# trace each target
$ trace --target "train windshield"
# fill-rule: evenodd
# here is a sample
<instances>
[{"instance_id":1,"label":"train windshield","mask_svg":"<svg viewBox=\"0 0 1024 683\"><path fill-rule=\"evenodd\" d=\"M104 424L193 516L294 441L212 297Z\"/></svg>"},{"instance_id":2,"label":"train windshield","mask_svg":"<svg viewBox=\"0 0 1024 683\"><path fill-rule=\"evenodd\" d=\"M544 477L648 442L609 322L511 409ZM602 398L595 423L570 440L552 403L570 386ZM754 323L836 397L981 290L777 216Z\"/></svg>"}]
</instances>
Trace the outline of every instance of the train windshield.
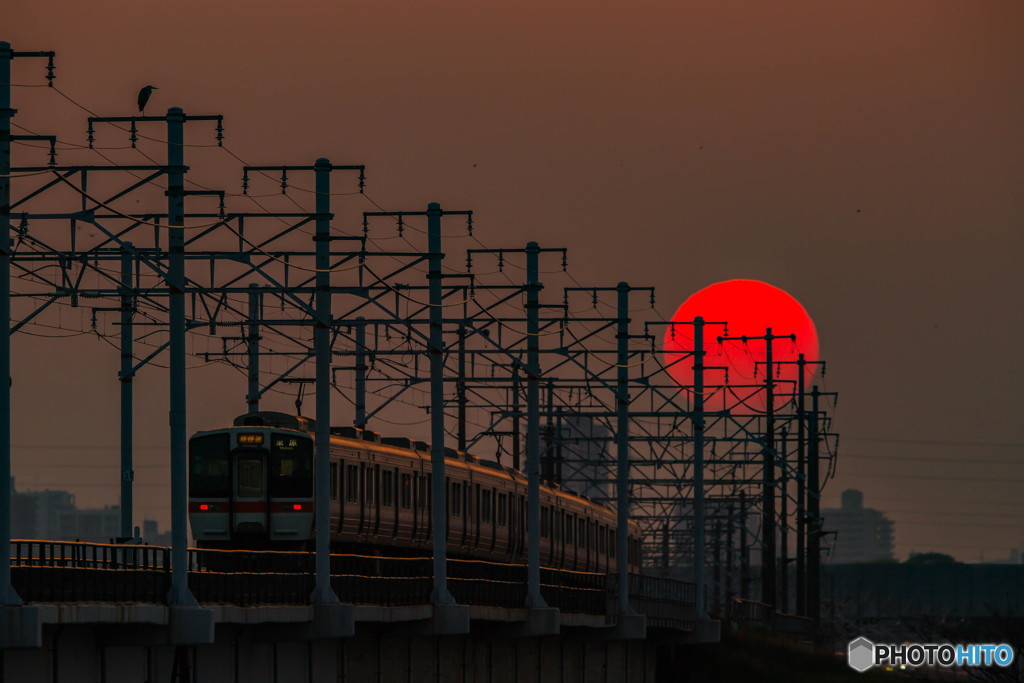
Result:
<instances>
[{"instance_id":1,"label":"train windshield","mask_svg":"<svg viewBox=\"0 0 1024 683\"><path fill-rule=\"evenodd\" d=\"M307 498L313 496L313 441L305 437L288 434L274 434L271 438L271 451L269 485L269 496L276 498Z\"/></svg>"},{"instance_id":2,"label":"train windshield","mask_svg":"<svg viewBox=\"0 0 1024 683\"><path fill-rule=\"evenodd\" d=\"M194 437L189 443L190 462L189 487L191 496L201 498L225 498L229 496L231 483L229 454L230 442L228 433Z\"/></svg>"}]
</instances>

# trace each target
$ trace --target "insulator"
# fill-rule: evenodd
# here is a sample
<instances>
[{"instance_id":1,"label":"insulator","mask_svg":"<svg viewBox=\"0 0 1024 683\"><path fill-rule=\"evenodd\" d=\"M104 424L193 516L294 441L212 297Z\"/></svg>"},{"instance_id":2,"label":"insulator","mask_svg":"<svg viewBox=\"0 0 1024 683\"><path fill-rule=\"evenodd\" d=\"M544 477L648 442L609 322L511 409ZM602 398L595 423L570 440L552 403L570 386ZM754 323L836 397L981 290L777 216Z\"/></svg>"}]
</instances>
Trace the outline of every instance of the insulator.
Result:
<instances>
[{"instance_id":1,"label":"insulator","mask_svg":"<svg viewBox=\"0 0 1024 683\"><path fill-rule=\"evenodd\" d=\"M365 167L360 166L360 170L359 181L358 188L359 186L359 191L362 195L365 185Z\"/></svg>"},{"instance_id":2,"label":"insulator","mask_svg":"<svg viewBox=\"0 0 1024 683\"><path fill-rule=\"evenodd\" d=\"M130 133L130 138L131 148L134 149L136 148L136 144L138 139L137 134L136 122L133 118L131 122Z\"/></svg>"},{"instance_id":3,"label":"insulator","mask_svg":"<svg viewBox=\"0 0 1024 683\"><path fill-rule=\"evenodd\" d=\"M223 125L223 118L218 116L217 123L216 131L217 133L216 138L218 146L222 147L223 146L222 142L224 137L223 133L224 129L222 123Z\"/></svg>"},{"instance_id":4,"label":"insulator","mask_svg":"<svg viewBox=\"0 0 1024 683\"><path fill-rule=\"evenodd\" d=\"M249 182L248 172L246 168L243 171L242 185L242 189L243 195L247 195L248 192Z\"/></svg>"},{"instance_id":5,"label":"insulator","mask_svg":"<svg viewBox=\"0 0 1024 683\"><path fill-rule=\"evenodd\" d=\"M92 150L94 143L94 130L93 123L90 119L87 131L87 137L88 147Z\"/></svg>"},{"instance_id":6,"label":"insulator","mask_svg":"<svg viewBox=\"0 0 1024 683\"><path fill-rule=\"evenodd\" d=\"M53 87L53 82L55 78L54 70L55 72L54 56L49 54L48 58L47 71L46 79L48 80L48 87Z\"/></svg>"},{"instance_id":7,"label":"insulator","mask_svg":"<svg viewBox=\"0 0 1024 683\"><path fill-rule=\"evenodd\" d=\"M282 169L281 180L280 187L281 185L281 193L286 195L287 187L287 173L285 169Z\"/></svg>"},{"instance_id":8,"label":"insulator","mask_svg":"<svg viewBox=\"0 0 1024 683\"><path fill-rule=\"evenodd\" d=\"M469 213L467 219L467 233L469 236L473 236L473 224L472 213Z\"/></svg>"},{"instance_id":9,"label":"insulator","mask_svg":"<svg viewBox=\"0 0 1024 683\"><path fill-rule=\"evenodd\" d=\"M397 225L398 233L399 237L403 236L404 227L403 218L401 214L398 217Z\"/></svg>"}]
</instances>

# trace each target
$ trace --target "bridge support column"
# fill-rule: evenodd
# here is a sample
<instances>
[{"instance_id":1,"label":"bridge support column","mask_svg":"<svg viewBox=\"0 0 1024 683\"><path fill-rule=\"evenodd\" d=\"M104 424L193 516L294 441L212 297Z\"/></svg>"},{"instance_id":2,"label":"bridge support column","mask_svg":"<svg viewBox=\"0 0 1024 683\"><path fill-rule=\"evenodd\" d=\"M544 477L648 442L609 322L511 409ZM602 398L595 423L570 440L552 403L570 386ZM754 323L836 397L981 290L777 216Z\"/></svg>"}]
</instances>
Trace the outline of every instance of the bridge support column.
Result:
<instances>
[{"instance_id":1,"label":"bridge support column","mask_svg":"<svg viewBox=\"0 0 1024 683\"><path fill-rule=\"evenodd\" d=\"M12 648L39 648L43 646L42 637L41 617L39 608L34 606L0 606L0 651ZM0 671L1 677L4 671Z\"/></svg>"}]
</instances>

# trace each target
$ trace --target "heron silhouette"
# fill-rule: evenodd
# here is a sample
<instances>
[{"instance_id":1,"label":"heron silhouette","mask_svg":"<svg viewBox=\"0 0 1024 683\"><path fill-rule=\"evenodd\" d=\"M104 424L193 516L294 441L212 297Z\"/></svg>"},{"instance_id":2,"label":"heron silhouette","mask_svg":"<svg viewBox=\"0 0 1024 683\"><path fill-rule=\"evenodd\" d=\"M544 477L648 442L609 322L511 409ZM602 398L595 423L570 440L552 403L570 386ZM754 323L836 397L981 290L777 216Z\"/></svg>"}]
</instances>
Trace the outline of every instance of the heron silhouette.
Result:
<instances>
[{"instance_id":1,"label":"heron silhouette","mask_svg":"<svg viewBox=\"0 0 1024 683\"><path fill-rule=\"evenodd\" d=\"M152 94L153 90L159 89L156 86L148 85L141 89L138 95L138 105L140 112L144 113L145 107Z\"/></svg>"}]
</instances>

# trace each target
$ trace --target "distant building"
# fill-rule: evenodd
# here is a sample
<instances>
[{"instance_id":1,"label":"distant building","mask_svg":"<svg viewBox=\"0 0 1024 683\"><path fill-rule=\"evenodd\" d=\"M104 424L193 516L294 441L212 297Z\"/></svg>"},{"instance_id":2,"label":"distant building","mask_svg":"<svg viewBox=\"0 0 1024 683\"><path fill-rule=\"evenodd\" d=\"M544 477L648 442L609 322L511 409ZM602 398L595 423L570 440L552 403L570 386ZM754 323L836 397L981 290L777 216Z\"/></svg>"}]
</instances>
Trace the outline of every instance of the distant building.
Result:
<instances>
[{"instance_id":1,"label":"distant building","mask_svg":"<svg viewBox=\"0 0 1024 683\"><path fill-rule=\"evenodd\" d=\"M542 468L545 478L558 482L566 489L602 502L610 500L614 491L615 473L615 463L608 451L610 432L590 416L572 414L564 416L561 422L561 432L551 423L544 425L541 433L544 438L542 461Z\"/></svg>"},{"instance_id":2,"label":"distant building","mask_svg":"<svg viewBox=\"0 0 1024 683\"><path fill-rule=\"evenodd\" d=\"M121 521L119 506L106 506L102 508L78 508L73 493L61 490L52 490L17 492L12 477L12 521L11 528L12 538L107 543L119 537ZM144 520L142 539L157 546L166 534L159 534L156 521Z\"/></svg>"},{"instance_id":3,"label":"distant building","mask_svg":"<svg viewBox=\"0 0 1024 683\"><path fill-rule=\"evenodd\" d=\"M823 530L826 534L826 544L832 547L827 560L832 564L845 564L889 559L893 559L893 547L894 529L893 522L887 518L883 512L863 507L863 495L861 491L851 489L843 492L841 498L841 508L822 509Z\"/></svg>"}]
</instances>

